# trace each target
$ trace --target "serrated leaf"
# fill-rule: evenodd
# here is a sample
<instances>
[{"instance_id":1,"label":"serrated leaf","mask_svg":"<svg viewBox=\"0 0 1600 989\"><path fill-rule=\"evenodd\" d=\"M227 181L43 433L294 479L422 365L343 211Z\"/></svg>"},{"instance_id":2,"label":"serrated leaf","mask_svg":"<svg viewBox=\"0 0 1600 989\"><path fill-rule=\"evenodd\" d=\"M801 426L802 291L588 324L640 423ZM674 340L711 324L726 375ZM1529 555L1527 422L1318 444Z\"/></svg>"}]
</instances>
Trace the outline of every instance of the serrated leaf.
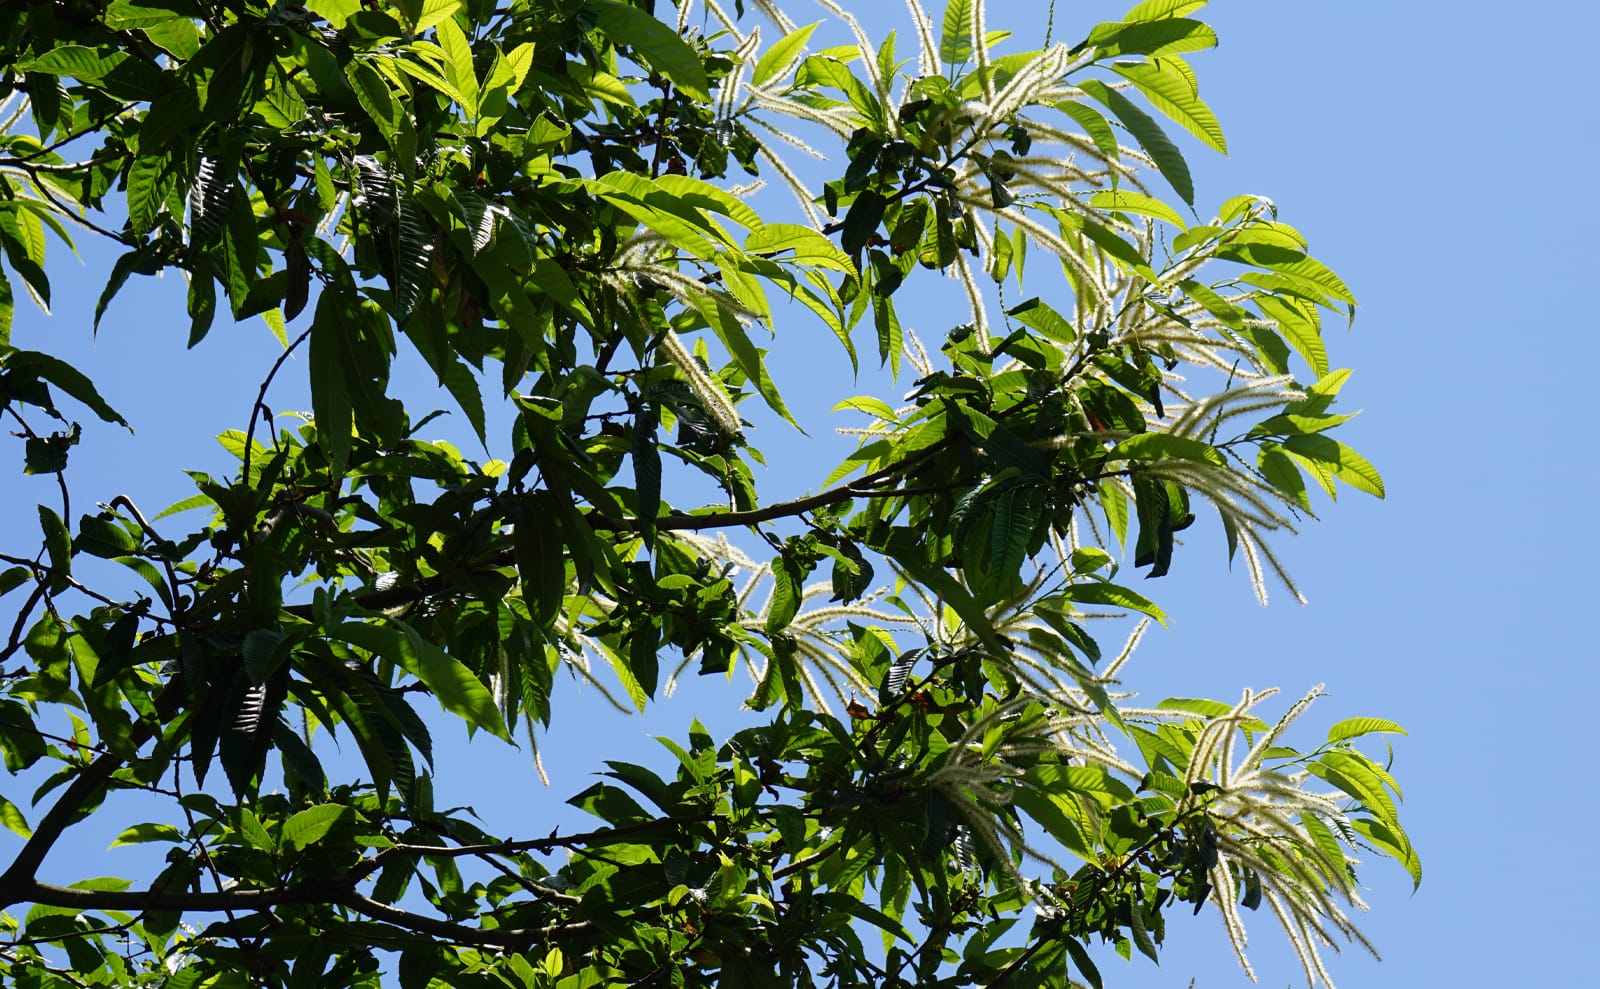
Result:
<instances>
[{"instance_id":1,"label":"serrated leaf","mask_svg":"<svg viewBox=\"0 0 1600 989\"><path fill-rule=\"evenodd\" d=\"M630 48L686 94L702 101L710 100L707 78L697 53L668 26L645 11L617 0L590 0L589 5L595 16L597 26L615 44Z\"/></svg>"},{"instance_id":2,"label":"serrated leaf","mask_svg":"<svg viewBox=\"0 0 1600 989\"><path fill-rule=\"evenodd\" d=\"M1354 450L1342 443L1324 435L1294 435L1283 440L1282 447L1303 458L1320 464L1334 477L1360 490L1380 498L1385 497L1385 488L1381 475L1374 466Z\"/></svg>"},{"instance_id":3,"label":"serrated leaf","mask_svg":"<svg viewBox=\"0 0 1600 989\"><path fill-rule=\"evenodd\" d=\"M359 332L351 323L348 310L355 303L346 292L329 288L321 293L313 318L309 343L309 376L313 415L319 441L336 471L342 471L348 461L354 422L354 409L346 378L343 359L348 346L346 338Z\"/></svg>"},{"instance_id":4,"label":"serrated leaf","mask_svg":"<svg viewBox=\"0 0 1600 989\"><path fill-rule=\"evenodd\" d=\"M1084 80L1078 83L1081 89L1109 108L1155 163L1157 168L1186 203L1192 206L1194 201L1194 185L1187 163L1179 150L1156 122L1123 94L1098 80Z\"/></svg>"},{"instance_id":5,"label":"serrated leaf","mask_svg":"<svg viewBox=\"0 0 1600 989\"><path fill-rule=\"evenodd\" d=\"M1070 956L1079 973L1092 989L1103 989L1102 978L1087 950L1075 937L1065 936L1059 940Z\"/></svg>"},{"instance_id":6,"label":"serrated leaf","mask_svg":"<svg viewBox=\"0 0 1600 989\"><path fill-rule=\"evenodd\" d=\"M1218 450L1207 443L1187 437L1161 433L1142 433L1122 441L1109 452L1108 457L1113 460L1155 460L1163 458L1175 458L1222 467L1226 466L1226 460Z\"/></svg>"},{"instance_id":7,"label":"serrated leaf","mask_svg":"<svg viewBox=\"0 0 1600 989\"><path fill-rule=\"evenodd\" d=\"M169 842L176 843L182 841L182 833L171 824L148 822L134 825L122 831L108 848L152 842Z\"/></svg>"},{"instance_id":8,"label":"serrated leaf","mask_svg":"<svg viewBox=\"0 0 1600 989\"><path fill-rule=\"evenodd\" d=\"M446 77L460 96L458 101L470 118L478 114L479 98L479 87L475 72L471 46L464 33L452 18L445 17L437 23L436 32L440 47L446 56L445 69Z\"/></svg>"},{"instance_id":9,"label":"serrated leaf","mask_svg":"<svg viewBox=\"0 0 1600 989\"><path fill-rule=\"evenodd\" d=\"M242 805L239 809L239 820L238 833L242 835L250 846L262 851L273 852L278 851L278 844L251 808Z\"/></svg>"},{"instance_id":10,"label":"serrated leaf","mask_svg":"<svg viewBox=\"0 0 1600 989\"><path fill-rule=\"evenodd\" d=\"M32 838L32 831L20 809L14 803L4 796L0 794L0 823L24 839Z\"/></svg>"},{"instance_id":11,"label":"serrated leaf","mask_svg":"<svg viewBox=\"0 0 1600 989\"><path fill-rule=\"evenodd\" d=\"M1162 201L1146 195L1128 190L1101 190L1090 197L1089 206L1099 209L1133 213L1160 219L1186 230L1186 223L1177 211Z\"/></svg>"},{"instance_id":12,"label":"serrated leaf","mask_svg":"<svg viewBox=\"0 0 1600 989\"><path fill-rule=\"evenodd\" d=\"M1208 0L1143 0L1123 15L1123 22L1151 22L1180 17L1198 10L1207 5Z\"/></svg>"},{"instance_id":13,"label":"serrated leaf","mask_svg":"<svg viewBox=\"0 0 1600 989\"><path fill-rule=\"evenodd\" d=\"M50 383L90 409L103 421L123 426L132 431L126 420L103 399L90 379L75 367L57 358L40 352L17 350L4 355L4 366L7 373L19 377L33 377Z\"/></svg>"},{"instance_id":14,"label":"serrated leaf","mask_svg":"<svg viewBox=\"0 0 1600 989\"><path fill-rule=\"evenodd\" d=\"M1257 466L1264 479L1276 490L1285 495L1305 512L1311 512L1312 508L1303 476L1295 460L1283 452L1275 445L1265 445L1258 451Z\"/></svg>"},{"instance_id":15,"label":"serrated leaf","mask_svg":"<svg viewBox=\"0 0 1600 989\"><path fill-rule=\"evenodd\" d=\"M1098 25L1082 47L1093 44L1097 59L1139 54L1150 56L1170 55L1203 50L1215 47L1218 41L1215 31L1203 22L1184 18L1173 17L1160 20L1140 22L1112 22Z\"/></svg>"},{"instance_id":16,"label":"serrated leaf","mask_svg":"<svg viewBox=\"0 0 1600 989\"><path fill-rule=\"evenodd\" d=\"M1226 140L1214 114L1191 87L1182 73L1164 70L1161 62L1115 62L1110 68L1132 82L1157 108L1217 151L1227 154Z\"/></svg>"},{"instance_id":17,"label":"serrated leaf","mask_svg":"<svg viewBox=\"0 0 1600 989\"><path fill-rule=\"evenodd\" d=\"M452 18L462 4L462 0L424 0L415 24L412 29L419 34L438 25L448 18Z\"/></svg>"},{"instance_id":18,"label":"serrated leaf","mask_svg":"<svg viewBox=\"0 0 1600 989\"><path fill-rule=\"evenodd\" d=\"M1403 832L1398 832L1378 820L1359 819L1352 822L1352 826L1373 845L1401 863L1413 880L1414 889L1420 886L1422 871L1420 859L1410 842Z\"/></svg>"},{"instance_id":19,"label":"serrated leaf","mask_svg":"<svg viewBox=\"0 0 1600 989\"><path fill-rule=\"evenodd\" d=\"M750 85L759 88L772 79L787 73L800 59L805 45L820 22L815 22L809 25L797 28L775 43L761 56L752 70Z\"/></svg>"},{"instance_id":20,"label":"serrated leaf","mask_svg":"<svg viewBox=\"0 0 1600 989\"><path fill-rule=\"evenodd\" d=\"M943 16L939 49L939 57L944 64L953 66L965 62L972 54L971 38L972 0L948 0Z\"/></svg>"},{"instance_id":21,"label":"serrated leaf","mask_svg":"<svg viewBox=\"0 0 1600 989\"><path fill-rule=\"evenodd\" d=\"M1090 604L1131 609L1147 615L1165 626L1166 617L1163 611L1151 601L1139 594L1119 585L1095 581L1069 585L1059 594L1062 599L1081 604Z\"/></svg>"},{"instance_id":22,"label":"serrated leaf","mask_svg":"<svg viewBox=\"0 0 1600 989\"><path fill-rule=\"evenodd\" d=\"M324 838L335 825L351 811L342 805L325 804L308 808L295 814L284 823L280 840L283 847L293 851L299 851Z\"/></svg>"},{"instance_id":23,"label":"serrated leaf","mask_svg":"<svg viewBox=\"0 0 1600 989\"><path fill-rule=\"evenodd\" d=\"M1390 733L1407 734L1403 727L1391 720L1369 717L1357 717L1339 721L1328 728L1328 741L1331 743L1372 733Z\"/></svg>"},{"instance_id":24,"label":"serrated leaf","mask_svg":"<svg viewBox=\"0 0 1600 989\"><path fill-rule=\"evenodd\" d=\"M400 665L424 684L445 710L463 719L470 727L486 730L498 737L509 741L510 737L493 695L480 679L458 660L444 652L439 646L419 636L407 627L396 638L395 658Z\"/></svg>"},{"instance_id":25,"label":"serrated leaf","mask_svg":"<svg viewBox=\"0 0 1600 989\"><path fill-rule=\"evenodd\" d=\"M1275 324L1282 335L1305 361L1314 375L1323 376L1329 372L1329 361L1321 334L1320 320L1313 304L1297 298L1256 293L1253 300L1262 313Z\"/></svg>"},{"instance_id":26,"label":"serrated leaf","mask_svg":"<svg viewBox=\"0 0 1600 989\"><path fill-rule=\"evenodd\" d=\"M802 266L825 268L851 274L855 273L856 269L851 257L826 237L814 229L796 224L770 223L748 234L743 249L753 255L791 261Z\"/></svg>"},{"instance_id":27,"label":"serrated leaf","mask_svg":"<svg viewBox=\"0 0 1600 989\"><path fill-rule=\"evenodd\" d=\"M1065 100L1053 104L1055 108L1066 114L1081 126L1094 142L1098 150L1108 159L1114 161L1120 158L1120 145L1110 124L1105 117L1091 107L1073 100Z\"/></svg>"}]
</instances>

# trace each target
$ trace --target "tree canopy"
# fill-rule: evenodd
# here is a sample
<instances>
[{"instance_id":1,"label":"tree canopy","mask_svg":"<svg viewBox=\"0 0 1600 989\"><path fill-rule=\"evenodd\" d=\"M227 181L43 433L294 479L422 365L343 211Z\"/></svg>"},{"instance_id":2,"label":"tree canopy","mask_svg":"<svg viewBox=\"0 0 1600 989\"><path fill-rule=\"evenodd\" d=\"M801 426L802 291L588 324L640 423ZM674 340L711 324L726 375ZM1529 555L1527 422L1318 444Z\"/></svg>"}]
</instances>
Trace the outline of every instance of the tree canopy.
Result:
<instances>
[{"instance_id":1,"label":"tree canopy","mask_svg":"<svg viewBox=\"0 0 1600 989\"><path fill-rule=\"evenodd\" d=\"M1169 917L1212 910L1244 962L1244 916L1254 910L1286 933L1312 982L1332 983L1320 950L1358 943L1356 856L1390 857L1421 881L1380 736L1401 728L1377 717L1342 720L1309 746L1288 728L1316 698L1141 701L1120 689L1117 673L1160 608L1125 581L1168 572L1183 532L1209 507L1257 592L1288 577L1271 547L1342 485L1382 497L1379 473L1333 434L1344 421L1321 319L1354 316L1355 297L1265 198L1241 195L1203 214L1173 126L1219 152L1227 145L1185 56L1216 44L1195 0L1144 0L1117 21L1017 39L973 0L930 12L912 0L902 30L874 41L839 3L805 26L770 0L278 0L33 0L0 9L0 90L9 95L0 164L0 413L17 439L8 469L57 478L60 498L37 507L38 537L0 551L0 754L10 775L0 815L21 843L0 877L0 981L16 986L315 987L855 986L1100 986L1109 951L1157 957ZM243 417L215 414L236 467L163 512L74 480L85 417L127 425L78 366L10 339L16 290L48 305L47 242L116 244L94 321L132 280L175 271L186 280L188 347L207 347L219 321L260 320L284 345ZM433 801L433 735L451 726L537 748L584 733L561 706L580 680L639 710L693 675L748 678L756 725L719 740L697 722L667 746L671 771L613 758L571 803L597 818L588 832L486 820ZM762 491L755 425L780 448L805 430L843 426L859 442L807 490ZM116 842L157 848L150 875L107 879L81 850L82 881L49 883L79 822L134 807ZM770 369L803 353L859 383L831 421L798 421ZM452 428L390 382L400 352L419 354L451 401ZM900 317L909 291L943 274L971 304L942 326ZM310 413L277 408L273 383L305 373ZM1109 614L1136 616L1103 647L1086 623Z\"/></svg>"}]
</instances>

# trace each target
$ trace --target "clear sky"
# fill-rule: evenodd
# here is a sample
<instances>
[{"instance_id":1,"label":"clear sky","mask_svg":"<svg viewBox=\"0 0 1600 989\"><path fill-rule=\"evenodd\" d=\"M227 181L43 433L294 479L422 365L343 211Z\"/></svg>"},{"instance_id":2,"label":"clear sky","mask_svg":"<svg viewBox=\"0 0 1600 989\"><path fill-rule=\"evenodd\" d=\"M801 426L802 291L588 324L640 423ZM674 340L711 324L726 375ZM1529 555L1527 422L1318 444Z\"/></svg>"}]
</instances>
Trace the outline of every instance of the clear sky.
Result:
<instances>
[{"instance_id":1,"label":"clear sky","mask_svg":"<svg viewBox=\"0 0 1600 989\"><path fill-rule=\"evenodd\" d=\"M1192 56L1205 97L1227 131L1228 159L1187 142L1203 215L1236 192L1270 195L1362 302L1353 330L1330 320L1327 344L1334 365L1357 369L1340 402L1365 413L1341 432L1385 473L1389 496L1383 503L1350 492L1281 550L1311 604L1256 606L1243 573L1229 574L1215 530L1194 533L1169 577L1140 586L1171 614L1171 629L1148 638L1129 680L1148 695L1236 696L1240 688L1280 685L1294 695L1319 682L1332 693L1303 722L1315 726L1358 714L1395 718L1412 733L1395 744L1406 822L1427 871L1416 895L1398 866L1365 869L1372 909L1364 927L1386 956L1382 965L1347 951L1331 968L1341 986L1381 989L1419 985L1581 985L1596 911L1585 869L1596 802L1580 783L1600 645L1584 612L1597 587L1587 562L1597 551L1591 487L1600 477L1585 450L1594 283L1586 236L1599 218L1593 181L1596 125L1588 46L1600 23L1590 3L1219 0L1199 16L1216 26L1222 47ZM180 278L130 284L93 341L88 318L113 256L83 236L84 267L57 252L55 317L45 321L19 300L13 344L78 360L139 431L134 439L90 423L72 471L77 512L124 490L154 509L193 491L177 467L227 468L210 435L242 424L275 343L262 324L218 325L198 350L185 352ZM440 789L479 808L492 828L549 831L560 800L584 787L600 756L667 764L650 733L682 735L691 714L726 723L741 695L714 682L692 682L651 721L600 718L592 691L558 694L550 791L540 788L521 752L499 759L444 746ZM1162 968L1101 953L1108 985L1217 988L1246 985L1214 916L1173 917ZM823 409L850 387L837 347L785 347L781 324L776 375L792 405ZM798 493L826 473L825 456L773 434L756 440L779 463L762 487L769 498ZM33 502L54 499L52 479L24 478L0 472L0 545L31 537ZM1300 974L1268 917L1252 924L1252 956L1264 986L1299 984ZM1044 2L992 0L989 27L1016 29L1018 48L1042 34ZM1071 41L1127 4L1060 0L1055 37ZM949 311L901 295L902 318L929 338L948 329ZM857 4L876 40L900 4ZM274 408L305 407L303 381L273 393ZM128 868L122 851L106 855L105 874ZM108 838L83 839L83 855L100 855ZM805 0L790 0L797 20L809 20ZM0 835L0 861L15 846Z\"/></svg>"}]
</instances>

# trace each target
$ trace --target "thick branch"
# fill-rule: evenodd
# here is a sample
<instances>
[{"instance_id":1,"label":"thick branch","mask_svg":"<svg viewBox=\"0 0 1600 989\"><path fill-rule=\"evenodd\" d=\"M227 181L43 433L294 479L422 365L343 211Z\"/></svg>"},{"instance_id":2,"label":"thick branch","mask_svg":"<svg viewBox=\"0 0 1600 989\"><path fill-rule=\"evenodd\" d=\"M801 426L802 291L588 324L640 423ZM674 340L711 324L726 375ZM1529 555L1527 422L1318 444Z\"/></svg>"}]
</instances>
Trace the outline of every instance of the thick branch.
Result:
<instances>
[{"instance_id":1,"label":"thick branch","mask_svg":"<svg viewBox=\"0 0 1600 989\"><path fill-rule=\"evenodd\" d=\"M495 947L524 946L542 939L544 932L533 930L485 930L415 913L375 901L356 892L346 880L319 880L273 889L236 889L217 892L140 890L114 891L76 889L38 882L27 882L18 901L79 910L116 910L136 912L155 910L220 912L231 910L262 911L285 905L339 905L372 919L460 944Z\"/></svg>"},{"instance_id":2,"label":"thick branch","mask_svg":"<svg viewBox=\"0 0 1600 989\"><path fill-rule=\"evenodd\" d=\"M39 885L34 877L46 855L60 837L78 818L79 812L125 762L124 757L108 752L97 757L81 770L46 814L11 864L0 877L0 907L33 900L29 892ZM163 726L176 715L184 694L182 684L175 680L168 682L156 700L156 723ZM133 728L131 742L134 748L141 746L156 733L148 722L139 722Z\"/></svg>"},{"instance_id":3,"label":"thick branch","mask_svg":"<svg viewBox=\"0 0 1600 989\"><path fill-rule=\"evenodd\" d=\"M397 844L386 848L357 866L350 874L351 880L358 881L376 871L392 859L411 855L427 857L454 857L511 854L522 852L544 852L559 848L568 848L609 843L617 839L670 826L698 823L714 820L714 815L702 814L668 817L622 826L563 836L553 834L544 838L486 844L446 847L406 844Z\"/></svg>"}]
</instances>

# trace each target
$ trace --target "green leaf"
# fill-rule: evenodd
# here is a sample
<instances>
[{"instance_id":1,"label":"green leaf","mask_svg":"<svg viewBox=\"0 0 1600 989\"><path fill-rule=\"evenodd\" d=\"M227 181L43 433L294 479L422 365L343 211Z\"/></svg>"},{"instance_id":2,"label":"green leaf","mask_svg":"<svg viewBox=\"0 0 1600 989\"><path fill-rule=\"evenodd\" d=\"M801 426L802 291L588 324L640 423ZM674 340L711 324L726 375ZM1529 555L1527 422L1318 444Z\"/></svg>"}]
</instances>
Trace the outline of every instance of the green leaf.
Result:
<instances>
[{"instance_id":1,"label":"green leaf","mask_svg":"<svg viewBox=\"0 0 1600 989\"><path fill-rule=\"evenodd\" d=\"M1339 721L1328 728L1328 742L1333 743L1372 733L1390 733L1407 734L1399 724L1385 719L1369 717L1357 717Z\"/></svg>"},{"instance_id":2,"label":"green leaf","mask_svg":"<svg viewBox=\"0 0 1600 989\"><path fill-rule=\"evenodd\" d=\"M1098 80L1083 80L1077 84L1085 92L1108 107L1134 137L1184 202L1192 206L1194 201L1194 185L1188 166L1181 153L1155 121L1124 95Z\"/></svg>"},{"instance_id":3,"label":"green leaf","mask_svg":"<svg viewBox=\"0 0 1600 989\"><path fill-rule=\"evenodd\" d=\"M1164 70L1162 61L1150 62L1117 62L1112 64L1112 69L1130 81L1160 110L1217 151L1227 154L1226 141L1214 114L1191 87L1185 77L1179 73Z\"/></svg>"},{"instance_id":4,"label":"green leaf","mask_svg":"<svg viewBox=\"0 0 1600 989\"><path fill-rule=\"evenodd\" d=\"M342 30L350 17L361 9L361 0L306 0L305 5L307 9L328 21L330 26L337 30Z\"/></svg>"},{"instance_id":5,"label":"green leaf","mask_svg":"<svg viewBox=\"0 0 1600 989\"><path fill-rule=\"evenodd\" d=\"M1314 304L1299 299L1256 293L1253 300L1262 313L1274 322L1282 335L1307 363L1313 373L1319 377L1328 374L1329 362L1321 334L1320 321Z\"/></svg>"},{"instance_id":6,"label":"green leaf","mask_svg":"<svg viewBox=\"0 0 1600 989\"><path fill-rule=\"evenodd\" d=\"M1076 938L1069 936L1063 936L1060 941L1085 981L1094 989L1103 989L1102 978L1087 950Z\"/></svg>"},{"instance_id":7,"label":"green leaf","mask_svg":"<svg viewBox=\"0 0 1600 989\"><path fill-rule=\"evenodd\" d=\"M9 277L4 270L0 268L0 349L10 347L11 331L15 313L15 305L14 296ZM99 312L96 315L98 321Z\"/></svg>"},{"instance_id":8,"label":"green leaf","mask_svg":"<svg viewBox=\"0 0 1600 989\"><path fill-rule=\"evenodd\" d=\"M968 60L972 54L971 36L973 7L972 0L948 0L943 17L939 51L941 61L947 65L958 65Z\"/></svg>"},{"instance_id":9,"label":"green leaf","mask_svg":"<svg viewBox=\"0 0 1600 989\"><path fill-rule=\"evenodd\" d=\"M1102 190L1090 196L1089 205L1094 208L1139 214L1163 220L1185 230L1186 223L1178 212L1160 200L1143 194L1127 190Z\"/></svg>"},{"instance_id":10,"label":"green leaf","mask_svg":"<svg viewBox=\"0 0 1600 989\"><path fill-rule=\"evenodd\" d=\"M1005 655L1010 651L980 603L946 571L927 562L924 549L913 533L903 529L895 533L883 551L894 560L912 577L933 593L962 619L968 630L997 655Z\"/></svg>"},{"instance_id":11,"label":"green leaf","mask_svg":"<svg viewBox=\"0 0 1600 989\"><path fill-rule=\"evenodd\" d=\"M561 527L562 515L551 502L556 496L547 490L538 490L527 495L515 526L513 537L514 554L524 598L529 603L540 626L547 629L553 626L563 607L567 587L565 551Z\"/></svg>"},{"instance_id":12,"label":"green leaf","mask_svg":"<svg viewBox=\"0 0 1600 989\"><path fill-rule=\"evenodd\" d=\"M869 188L859 193L847 212L842 224L841 245L847 256L856 257L876 232L884 217L887 201L883 195Z\"/></svg>"},{"instance_id":13,"label":"green leaf","mask_svg":"<svg viewBox=\"0 0 1600 989\"><path fill-rule=\"evenodd\" d=\"M1053 341L1064 344L1070 344L1076 339L1076 333L1071 323L1052 307L1035 297L1024 301L1006 312L1008 316L1015 318L1024 325L1037 330Z\"/></svg>"},{"instance_id":14,"label":"green leaf","mask_svg":"<svg viewBox=\"0 0 1600 989\"><path fill-rule=\"evenodd\" d=\"M1123 17L1123 21L1132 23L1151 22L1180 17L1198 10L1207 5L1208 0L1143 0L1128 11Z\"/></svg>"},{"instance_id":15,"label":"green leaf","mask_svg":"<svg viewBox=\"0 0 1600 989\"><path fill-rule=\"evenodd\" d=\"M106 26L116 30L143 29L183 16L174 10L140 5L122 0L114 0L105 9L104 17Z\"/></svg>"},{"instance_id":16,"label":"green leaf","mask_svg":"<svg viewBox=\"0 0 1600 989\"><path fill-rule=\"evenodd\" d=\"M483 682L464 665L431 642L405 627L397 638L395 658L400 665L426 685L445 710L462 718L473 728L482 729L510 742L510 736L493 696Z\"/></svg>"},{"instance_id":17,"label":"green leaf","mask_svg":"<svg viewBox=\"0 0 1600 989\"><path fill-rule=\"evenodd\" d=\"M51 593L62 593L68 587L71 568L72 546L69 531L60 517L51 509L41 504L37 506L37 512L51 569Z\"/></svg>"},{"instance_id":18,"label":"green leaf","mask_svg":"<svg viewBox=\"0 0 1600 989\"><path fill-rule=\"evenodd\" d=\"M669 27L643 10L618 0L589 0L589 9L594 12L597 26L614 44L627 47L642 57L649 66L659 72L686 94L704 102L710 99L708 82L698 54Z\"/></svg>"},{"instance_id":19,"label":"green leaf","mask_svg":"<svg viewBox=\"0 0 1600 989\"><path fill-rule=\"evenodd\" d=\"M1399 831L1397 808L1382 779L1364 758L1351 752L1337 749L1323 753L1320 758L1307 764L1310 771L1338 788L1356 800L1368 811L1403 838L1403 832Z\"/></svg>"},{"instance_id":20,"label":"green leaf","mask_svg":"<svg viewBox=\"0 0 1600 989\"><path fill-rule=\"evenodd\" d=\"M1095 581L1071 584L1059 593L1062 599L1080 604L1090 604L1131 609L1147 615L1165 626L1166 617L1163 611L1151 601L1139 594L1119 585Z\"/></svg>"},{"instance_id":21,"label":"green leaf","mask_svg":"<svg viewBox=\"0 0 1600 989\"><path fill-rule=\"evenodd\" d=\"M24 839L32 838L32 831L20 809L14 803L4 796L0 794L0 823Z\"/></svg>"},{"instance_id":22,"label":"green leaf","mask_svg":"<svg viewBox=\"0 0 1600 989\"><path fill-rule=\"evenodd\" d=\"M1380 821L1367 819L1356 819L1351 825L1375 847L1399 861L1413 879L1414 889L1420 886L1422 871L1420 859L1409 841L1402 832L1398 832Z\"/></svg>"},{"instance_id":23,"label":"green leaf","mask_svg":"<svg viewBox=\"0 0 1600 989\"><path fill-rule=\"evenodd\" d=\"M786 421L798 428L798 424L788 409L764 362L764 353L753 344L736 314L722 307L711 296L696 296L692 300L695 309L704 316L733 359L735 364L755 388L769 407Z\"/></svg>"},{"instance_id":24,"label":"green leaf","mask_svg":"<svg viewBox=\"0 0 1600 989\"><path fill-rule=\"evenodd\" d=\"M447 60L445 64L446 77L461 97L458 101L470 118L478 114L479 98L479 88L475 72L471 46L465 35L453 19L446 17L437 22L436 33Z\"/></svg>"},{"instance_id":25,"label":"green leaf","mask_svg":"<svg viewBox=\"0 0 1600 989\"><path fill-rule=\"evenodd\" d=\"M815 22L809 25L797 28L775 43L761 56L752 70L750 85L759 88L769 81L787 72L798 61L809 38L820 22Z\"/></svg>"},{"instance_id":26,"label":"green leaf","mask_svg":"<svg viewBox=\"0 0 1600 989\"><path fill-rule=\"evenodd\" d=\"M348 461L354 424L354 408L344 369L344 356L349 346L349 338L359 332L351 323L348 310L356 302L343 290L330 288L321 292L313 319L309 344L309 377L313 413L319 441L336 471L341 472Z\"/></svg>"},{"instance_id":27,"label":"green leaf","mask_svg":"<svg viewBox=\"0 0 1600 989\"><path fill-rule=\"evenodd\" d=\"M178 843L182 841L182 833L174 826L169 824L148 822L131 826L122 831L110 845L109 848L145 843L158 842Z\"/></svg>"},{"instance_id":28,"label":"green leaf","mask_svg":"<svg viewBox=\"0 0 1600 989\"><path fill-rule=\"evenodd\" d=\"M1149 56L1172 55L1214 48L1219 42L1214 30L1202 21L1173 17L1162 20L1130 23L1114 22L1098 25L1081 48L1093 44L1097 61L1123 55L1143 54Z\"/></svg>"},{"instance_id":29,"label":"green leaf","mask_svg":"<svg viewBox=\"0 0 1600 989\"><path fill-rule=\"evenodd\" d=\"M265 826L249 806L239 806L238 811L239 821L237 831L252 848L271 853L278 851L279 846Z\"/></svg>"},{"instance_id":30,"label":"green leaf","mask_svg":"<svg viewBox=\"0 0 1600 989\"><path fill-rule=\"evenodd\" d=\"M743 250L753 255L791 261L800 265L824 268L851 274L855 273L856 269L851 257L826 237L810 227L785 223L769 223L747 235Z\"/></svg>"},{"instance_id":31,"label":"green leaf","mask_svg":"<svg viewBox=\"0 0 1600 989\"><path fill-rule=\"evenodd\" d=\"M1108 453L1108 460L1157 460L1165 458L1173 458L1225 467L1227 462L1221 453L1209 444L1191 438L1161 433L1142 433L1122 441Z\"/></svg>"},{"instance_id":32,"label":"green leaf","mask_svg":"<svg viewBox=\"0 0 1600 989\"><path fill-rule=\"evenodd\" d=\"M1380 498L1385 497L1385 487L1381 476L1374 466L1351 448L1329 437L1320 434L1291 436L1282 441L1282 447L1301 457L1319 464L1335 477L1351 486Z\"/></svg>"},{"instance_id":33,"label":"green leaf","mask_svg":"<svg viewBox=\"0 0 1600 989\"><path fill-rule=\"evenodd\" d=\"M1258 451L1257 466L1263 477L1274 489L1285 495L1303 510L1309 513L1312 509L1304 478L1294 459L1284 453L1276 444L1264 445Z\"/></svg>"},{"instance_id":34,"label":"green leaf","mask_svg":"<svg viewBox=\"0 0 1600 989\"><path fill-rule=\"evenodd\" d=\"M441 24L447 19L453 17L462 4L462 0L423 0L413 31L421 33Z\"/></svg>"},{"instance_id":35,"label":"green leaf","mask_svg":"<svg viewBox=\"0 0 1600 989\"><path fill-rule=\"evenodd\" d=\"M341 805L324 804L305 809L291 816L283 825L280 840L283 847L297 852L324 838L339 821L350 813L349 808Z\"/></svg>"},{"instance_id":36,"label":"green leaf","mask_svg":"<svg viewBox=\"0 0 1600 989\"><path fill-rule=\"evenodd\" d=\"M1270 270L1304 282L1309 286L1351 306L1356 306L1356 301L1346 284L1328 267L1297 248L1278 243L1265 243L1245 239L1251 231L1246 230L1218 248L1217 257Z\"/></svg>"},{"instance_id":37,"label":"green leaf","mask_svg":"<svg viewBox=\"0 0 1600 989\"><path fill-rule=\"evenodd\" d=\"M4 355L3 366L8 375L34 378L45 381L57 387L87 407L105 422L121 425L132 431L126 420L102 398L89 378L73 366L57 358L40 352L18 350Z\"/></svg>"},{"instance_id":38,"label":"green leaf","mask_svg":"<svg viewBox=\"0 0 1600 989\"><path fill-rule=\"evenodd\" d=\"M1099 112L1084 104L1073 100L1065 100L1053 104L1055 108L1073 118L1093 140L1098 150L1108 159L1114 161L1120 158L1120 145L1110 124Z\"/></svg>"}]
</instances>

